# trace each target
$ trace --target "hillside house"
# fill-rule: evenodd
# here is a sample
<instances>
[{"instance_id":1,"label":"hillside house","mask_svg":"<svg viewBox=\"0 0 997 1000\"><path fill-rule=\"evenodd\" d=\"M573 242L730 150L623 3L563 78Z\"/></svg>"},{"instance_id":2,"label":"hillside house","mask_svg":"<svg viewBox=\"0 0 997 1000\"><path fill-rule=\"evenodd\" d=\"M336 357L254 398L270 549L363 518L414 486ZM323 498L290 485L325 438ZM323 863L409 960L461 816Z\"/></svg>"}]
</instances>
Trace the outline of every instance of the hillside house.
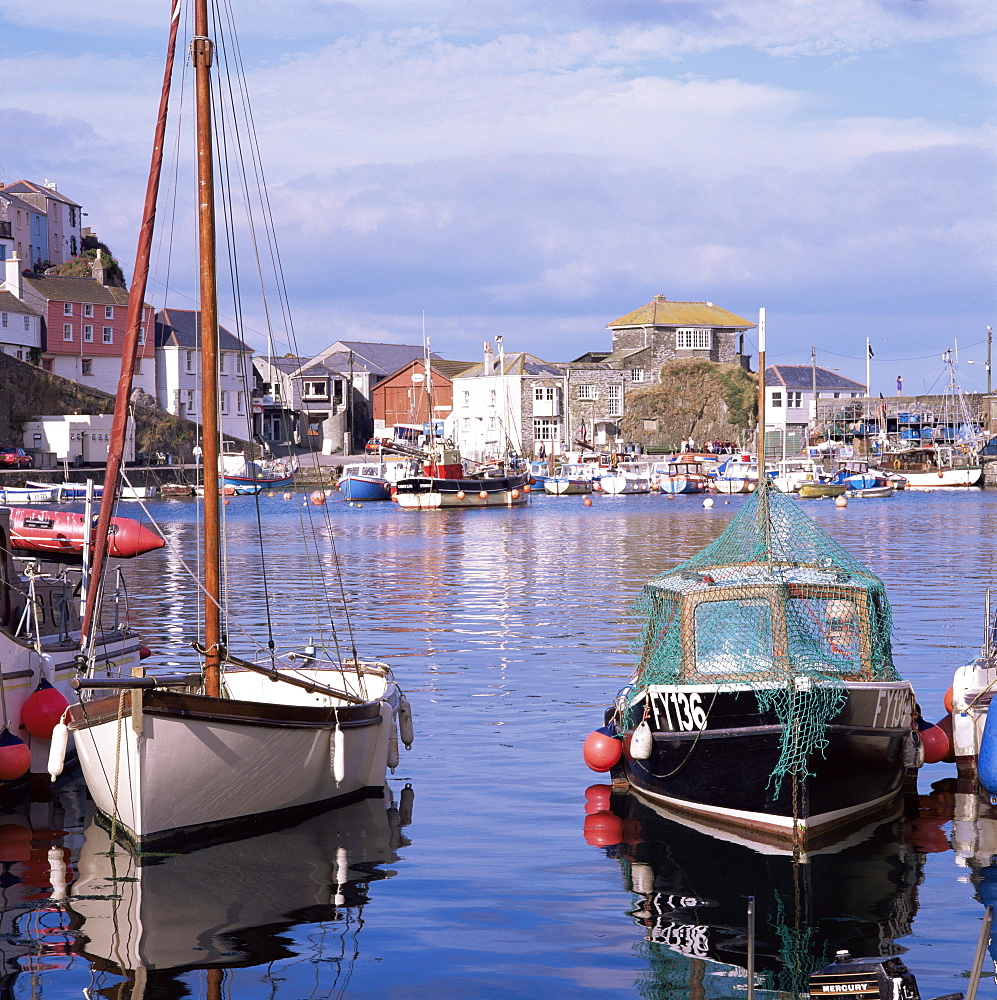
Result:
<instances>
[{"instance_id":1,"label":"hillside house","mask_svg":"<svg viewBox=\"0 0 997 1000\"><path fill-rule=\"evenodd\" d=\"M59 192L55 183L50 181L40 184L23 179L12 183L0 185L0 197L11 195L33 206L44 219L45 240L40 259L54 265L61 264L78 254L82 247L81 241L82 209L80 205Z\"/></svg>"}]
</instances>

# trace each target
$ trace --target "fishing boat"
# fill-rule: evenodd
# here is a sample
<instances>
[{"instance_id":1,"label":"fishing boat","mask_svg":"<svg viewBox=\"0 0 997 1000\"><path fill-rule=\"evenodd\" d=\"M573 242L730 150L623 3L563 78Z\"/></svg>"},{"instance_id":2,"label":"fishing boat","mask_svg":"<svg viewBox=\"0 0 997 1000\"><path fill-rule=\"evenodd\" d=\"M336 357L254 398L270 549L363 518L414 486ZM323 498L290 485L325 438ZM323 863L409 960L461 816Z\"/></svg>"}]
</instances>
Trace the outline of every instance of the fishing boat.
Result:
<instances>
[{"instance_id":1,"label":"fishing boat","mask_svg":"<svg viewBox=\"0 0 997 1000\"><path fill-rule=\"evenodd\" d=\"M799 484L797 492L801 499L832 498L844 495L850 488L844 483L809 481Z\"/></svg>"},{"instance_id":2,"label":"fishing boat","mask_svg":"<svg viewBox=\"0 0 997 1000\"><path fill-rule=\"evenodd\" d=\"M474 508L501 506L507 507L523 505L528 501L531 488L527 471L509 474L497 467L490 473L485 470L475 476L466 473L459 450L450 442L431 442L427 447L422 474L398 479L392 497L402 509Z\"/></svg>"},{"instance_id":3,"label":"fishing boat","mask_svg":"<svg viewBox=\"0 0 997 1000\"><path fill-rule=\"evenodd\" d=\"M592 492L601 476L601 469L596 463L565 463L557 467L553 476L548 476L544 482L544 489L546 493L556 496L573 495L584 495Z\"/></svg>"},{"instance_id":4,"label":"fishing boat","mask_svg":"<svg viewBox=\"0 0 997 1000\"><path fill-rule=\"evenodd\" d=\"M650 474L636 463L620 462L616 467L604 470L598 479L600 490L607 495L629 495L649 493L651 488L651 479Z\"/></svg>"},{"instance_id":5,"label":"fishing boat","mask_svg":"<svg viewBox=\"0 0 997 1000\"><path fill-rule=\"evenodd\" d=\"M585 760L595 770L608 770L640 795L715 828L748 830L756 838L796 844L888 806L900 792L906 772L924 762L912 686L900 677L892 660L890 608L882 581L854 558L765 477L720 536L701 552L648 581L634 610L643 624L634 674L605 713L605 725L586 739ZM764 312L759 321L759 371L764 372ZM759 388L759 427L764 427L764 383Z\"/></svg>"},{"instance_id":6,"label":"fishing boat","mask_svg":"<svg viewBox=\"0 0 997 1000\"><path fill-rule=\"evenodd\" d=\"M337 640L331 649L295 635L279 648L272 632L248 643L251 654L238 657L229 646L229 636L258 629L254 610L242 624L236 581L224 582L220 500L216 490L207 490L203 499L199 589L189 619L199 623L190 669L173 672L99 669L92 650L101 632L100 604L106 549L96 545L76 662L82 669L73 684L80 697L65 713L87 785L102 820L117 838L142 851L154 845L184 844L246 825L285 822L333 805L383 794L388 763L397 751L397 732L407 744L412 738L407 703L387 665L359 659L352 636L345 647ZM192 51L196 97L198 239L200 270L199 318L203 468L221 470L218 323L211 100L224 101L231 92L223 83L213 95L211 68L230 64L216 46L230 44L225 32L212 39L207 0L195 0ZM178 4L171 18L170 45L129 306L123 354L97 530L98 541L105 536L119 482L155 212L173 55L181 12ZM316 611L317 622L308 623L323 635L335 634L323 612ZM321 606L330 586L317 574Z\"/></svg>"},{"instance_id":7,"label":"fishing boat","mask_svg":"<svg viewBox=\"0 0 997 1000\"><path fill-rule=\"evenodd\" d=\"M983 475L982 465L975 453L964 452L946 445L935 448L914 448L887 454L873 471L885 477L897 474L903 477L910 488L969 487L979 485Z\"/></svg>"},{"instance_id":8,"label":"fishing boat","mask_svg":"<svg viewBox=\"0 0 997 1000\"><path fill-rule=\"evenodd\" d=\"M796 492L802 484L825 481L828 477L822 464L814 459L803 457L781 459L775 466L773 480L778 489L784 493Z\"/></svg>"},{"instance_id":9,"label":"fishing boat","mask_svg":"<svg viewBox=\"0 0 997 1000\"><path fill-rule=\"evenodd\" d=\"M291 488L294 484L298 467L294 461L275 460L265 461L247 459L243 453L229 453L221 456L221 485L228 492L246 495L257 494L266 490Z\"/></svg>"},{"instance_id":10,"label":"fishing boat","mask_svg":"<svg viewBox=\"0 0 997 1000\"><path fill-rule=\"evenodd\" d=\"M979 767L981 780L991 794L997 792L997 732L992 725L985 744L984 740L992 698L997 688L997 621L992 611L991 591L988 587L985 592L984 633L979 655L955 670L950 694L946 695L946 709L950 716L953 753L960 777L975 778Z\"/></svg>"},{"instance_id":11,"label":"fishing boat","mask_svg":"<svg viewBox=\"0 0 997 1000\"><path fill-rule=\"evenodd\" d=\"M851 491L870 489L886 485L888 481L885 476L869 468L868 462L864 460L846 460L841 463L830 481L837 483L842 483Z\"/></svg>"},{"instance_id":12,"label":"fishing boat","mask_svg":"<svg viewBox=\"0 0 997 1000\"><path fill-rule=\"evenodd\" d=\"M677 460L655 464L657 488L661 493L676 494L697 494L705 492L712 483L702 462Z\"/></svg>"},{"instance_id":13,"label":"fishing boat","mask_svg":"<svg viewBox=\"0 0 997 1000\"><path fill-rule=\"evenodd\" d=\"M354 501L392 500L392 485L411 472L411 461L403 460L346 464L336 485L345 500Z\"/></svg>"},{"instance_id":14,"label":"fishing boat","mask_svg":"<svg viewBox=\"0 0 997 1000\"><path fill-rule=\"evenodd\" d=\"M0 505L16 505L55 502L58 498L55 487L39 484L34 486L18 487L6 487L0 488Z\"/></svg>"},{"instance_id":15,"label":"fishing boat","mask_svg":"<svg viewBox=\"0 0 997 1000\"><path fill-rule=\"evenodd\" d=\"M735 494L750 493L756 489L759 477L757 460L753 456L746 454L729 458L718 467L711 484L720 494Z\"/></svg>"}]
</instances>

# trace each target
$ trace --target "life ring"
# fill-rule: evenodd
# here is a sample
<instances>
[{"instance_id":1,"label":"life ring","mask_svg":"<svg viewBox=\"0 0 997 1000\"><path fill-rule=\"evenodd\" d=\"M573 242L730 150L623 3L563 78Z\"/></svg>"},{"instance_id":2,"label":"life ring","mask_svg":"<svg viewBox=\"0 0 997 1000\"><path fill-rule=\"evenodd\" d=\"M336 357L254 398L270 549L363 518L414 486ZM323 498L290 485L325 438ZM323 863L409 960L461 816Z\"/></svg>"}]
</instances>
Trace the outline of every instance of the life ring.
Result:
<instances>
[{"instance_id":1,"label":"life ring","mask_svg":"<svg viewBox=\"0 0 997 1000\"><path fill-rule=\"evenodd\" d=\"M895 459L893 463L893 465L894 469L899 470L901 467L901 463L899 459Z\"/></svg>"}]
</instances>

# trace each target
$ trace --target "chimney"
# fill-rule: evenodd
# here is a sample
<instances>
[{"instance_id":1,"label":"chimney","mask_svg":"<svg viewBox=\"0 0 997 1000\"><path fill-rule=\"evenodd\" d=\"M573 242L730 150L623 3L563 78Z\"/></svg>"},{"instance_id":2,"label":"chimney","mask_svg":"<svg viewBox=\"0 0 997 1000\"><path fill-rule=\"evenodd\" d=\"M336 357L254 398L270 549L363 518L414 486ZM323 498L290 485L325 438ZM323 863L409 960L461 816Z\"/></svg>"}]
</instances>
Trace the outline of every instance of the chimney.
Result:
<instances>
[{"instance_id":1,"label":"chimney","mask_svg":"<svg viewBox=\"0 0 997 1000\"><path fill-rule=\"evenodd\" d=\"M22 263L16 251L12 256L5 261L5 281L6 289L18 299L22 299L23 295L22 274Z\"/></svg>"},{"instance_id":2,"label":"chimney","mask_svg":"<svg viewBox=\"0 0 997 1000\"><path fill-rule=\"evenodd\" d=\"M494 364L494 359L491 342L484 342L483 370L482 375L489 376L493 374Z\"/></svg>"},{"instance_id":3,"label":"chimney","mask_svg":"<svg viewBox=\"0 0 997 1000\"><path fill-rule=\"evenodd\" d=\"M92 265L92 278L98 281L102 285L106 284L106 269L102 257L102 251L98 248L96 258Z\"/></svg>"}]
</instances>

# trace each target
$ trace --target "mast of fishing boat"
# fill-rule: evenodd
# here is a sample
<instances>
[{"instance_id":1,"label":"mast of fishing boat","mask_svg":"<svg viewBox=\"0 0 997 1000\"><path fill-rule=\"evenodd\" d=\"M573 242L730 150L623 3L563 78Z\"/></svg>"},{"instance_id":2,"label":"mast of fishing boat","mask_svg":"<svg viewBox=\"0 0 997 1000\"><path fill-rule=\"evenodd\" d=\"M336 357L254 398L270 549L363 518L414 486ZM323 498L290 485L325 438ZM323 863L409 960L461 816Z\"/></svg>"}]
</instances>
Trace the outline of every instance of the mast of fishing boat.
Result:
<instances>
[{"instance_id":1,"label":"mast of fishing boat","mask_svg":"<svg viewBox=\"0 0 997 1000\"><path fill-rule=\"evenodd\" d=\"M176 40L180 19L180 5L171 1L172 13L164 76L146 193L127 310L126 329L102 494L86 591L81 635L82 647L86 649L95 630L93 624L100 598L102 574L107 550L107 539L117 494L124 451L133 379L147 283L161 172ZM146 331L148 336L153 336L154 331Z\"/></svg>"},{"instance_id":2,"label":"mast of fishing boat","mask_svg":"<svg viewBox=\"0 0 997 1000\"><path fill-rule=\"evenodd\" d=\"M207 0L195 0L195 35L191 44L195 73L199 252L200 258L200 315L204 492L204 602L205 694L214 697L220 696L221 631L220 624L220 572L219 433L217 387L218 336L215 222L211 120L210 70L212 62L213 44L208 37Z\"/></svg>"},{"instance_id":3,"label":"mast of fishing boat","mask_svg":"<svg viewBox=\"0 0 997 1000\"><path fill-rule=\"evenodd\" d=\"M759 311L758 332L759 367L757 418L757 453L759 484L764 477L765 463L764 451L765 447L765 416L766 394L765 372L766 332L765 325L766 321L765 308L761 307Z\"/></svg>"}]
</instances>

